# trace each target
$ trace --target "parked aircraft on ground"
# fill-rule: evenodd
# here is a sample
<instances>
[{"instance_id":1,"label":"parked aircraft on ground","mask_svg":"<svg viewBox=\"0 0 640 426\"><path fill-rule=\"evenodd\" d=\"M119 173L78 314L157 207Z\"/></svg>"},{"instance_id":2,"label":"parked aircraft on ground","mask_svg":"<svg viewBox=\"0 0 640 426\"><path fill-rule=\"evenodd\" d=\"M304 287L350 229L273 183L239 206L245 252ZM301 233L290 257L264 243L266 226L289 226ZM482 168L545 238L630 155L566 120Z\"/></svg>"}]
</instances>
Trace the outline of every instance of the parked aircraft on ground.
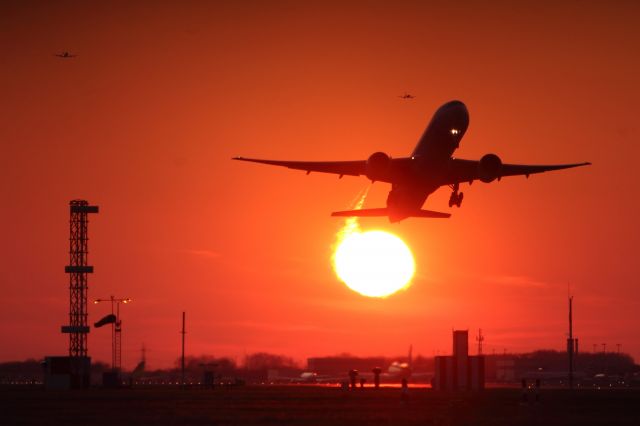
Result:
<instances>
[{"instance_id":1,"label":"parked aircraft on ground","mask_svg":"<svg viewBox=\"0 0 640 426\"><path fill-rule=\"evenodd\" d=\"M410 345L407 359L394 361L390 364L386 371L380 371L380 383L401 383L403 379L424 382L429 382L433 375L432 373L417 373L412 371L412 347ZM349 380L348 370L341 374L329 375L317 374L316 372L306 371L301 374L300 377L291 379L291 383L341 383ZM374 383L374 378L375 374L371 371L358 371L358 379L364 378L368 384Z\"/></svg>"}]
</instances>

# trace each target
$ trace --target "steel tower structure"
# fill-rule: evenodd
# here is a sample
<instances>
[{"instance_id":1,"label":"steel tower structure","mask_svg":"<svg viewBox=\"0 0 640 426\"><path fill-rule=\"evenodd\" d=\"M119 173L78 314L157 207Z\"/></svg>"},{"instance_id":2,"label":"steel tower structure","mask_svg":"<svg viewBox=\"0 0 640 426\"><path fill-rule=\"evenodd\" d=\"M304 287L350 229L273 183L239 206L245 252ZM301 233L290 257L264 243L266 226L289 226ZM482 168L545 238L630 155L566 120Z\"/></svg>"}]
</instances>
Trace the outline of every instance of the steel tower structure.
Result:
<instances>
[{"instance_id":1,"label":"steel tower structure","mask_svg":"<svg viewBox=\"0 0 640 426\"><path fill-rule=\"evenodd\" d=\"M85 200L71 200L70 205L70 236L69 265L65 267L65 272L69 274L70 305L69 316L69 326L62 326L62 333L69 333L69 357L77 360L87 356L87 334L90 330L87 324L87 306L88 274L93 272L93 266L88 266L88 213L98 213L98 206L92 206ZM72 363L77 366L84 365L79 361ZM86 373L81 371L73 372L79 374Z\"/></svg>"}]
</instances>

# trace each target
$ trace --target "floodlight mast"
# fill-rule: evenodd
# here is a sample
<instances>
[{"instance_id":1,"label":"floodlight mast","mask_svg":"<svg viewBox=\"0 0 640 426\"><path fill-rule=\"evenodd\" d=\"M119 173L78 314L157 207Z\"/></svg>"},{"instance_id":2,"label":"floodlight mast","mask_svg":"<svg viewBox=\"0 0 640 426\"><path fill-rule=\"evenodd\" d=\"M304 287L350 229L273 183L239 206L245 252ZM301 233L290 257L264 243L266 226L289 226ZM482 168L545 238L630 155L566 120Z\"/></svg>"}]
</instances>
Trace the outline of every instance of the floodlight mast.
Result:
<instances>
[{"instance_id":1,"label":"floodlight mast","mask_svg":"<svg viewBox=\"0 0 640 426\"><path fill-rule=\"evenodd\" d=\"M111 295L109 299L98 299L94 300L94 305L103 302L111 302L111 314L115 314L116 318L115 322L112 325L112 370L118 373L121 369L121 326L122 326L119 314L120 303L128 304L133 300L129 298L116 298Z\"/></svg>"},{"instance_id":2,"label":"floodlight mast","mask_svg":"<svg viewBox=\"0 0 640 426\"><path fill-rule=\"evenodd\" d=\"M88 274L93 273L93 266L88 265L88 215L99 212L98 206L89 205L87 200L73 200L69 204L70 210L69 264L65 268L65 273L69 274L70 305L69 314L69 324L61 327L61 332L69 334L69 353L72 387L85 388L89 386L89 376L87 338L90 329L87 323L87 310Z\"/></svg>"}]
</instances>

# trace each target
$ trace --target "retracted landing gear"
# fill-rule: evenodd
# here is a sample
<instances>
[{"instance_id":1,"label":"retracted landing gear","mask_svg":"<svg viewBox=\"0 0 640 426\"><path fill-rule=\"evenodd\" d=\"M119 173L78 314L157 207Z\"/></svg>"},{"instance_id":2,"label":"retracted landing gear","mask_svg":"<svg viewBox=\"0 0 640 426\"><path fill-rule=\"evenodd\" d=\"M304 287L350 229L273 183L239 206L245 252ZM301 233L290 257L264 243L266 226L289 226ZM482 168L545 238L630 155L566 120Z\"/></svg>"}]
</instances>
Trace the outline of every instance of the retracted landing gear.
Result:
<instances>
[{"instance_id":1,"label":"retracted landing gear","mask_svg":"<svg viewBox=\"0 0 640 426\"><path fill-rule=\"evenodd\" d=\"M449 207L455 206L460 207L464 197L464 193L462 192L458 192L459 190L459 184L457 183L451 186L452 190L452 192L449 201Z\"/></svg>"}]
</instances>

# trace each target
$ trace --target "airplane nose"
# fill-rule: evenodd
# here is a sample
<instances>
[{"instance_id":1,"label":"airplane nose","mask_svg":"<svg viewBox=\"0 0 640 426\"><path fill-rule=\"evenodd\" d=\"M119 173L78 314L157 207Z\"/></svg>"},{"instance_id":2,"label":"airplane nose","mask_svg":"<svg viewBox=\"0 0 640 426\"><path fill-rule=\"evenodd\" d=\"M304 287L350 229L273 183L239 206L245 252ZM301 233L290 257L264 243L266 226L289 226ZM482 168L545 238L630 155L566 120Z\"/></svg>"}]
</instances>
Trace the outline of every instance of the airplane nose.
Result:
<instances>
[{"instance_id":1,"label":"airplane nose","mask_svg":"<svg viewBox=\"0 0 640 426\"><path fill-rule=\"evenodd\" d=\"M466 105L462 102L458 100L453 100L446 103L439 108L436 114L449 128L452 133L463 135L469 125L469 114Z\"/></svg>"},{"instance_id":2,"label":"airplane nose","mask_svg":"<svg viewBox=\"0 0 640 426\"><path fill-rule=\"evenodd\" d=\"M467 114L468 114L467 108L465 104L461 101L457 100L453 100L448 102L441 107L442 110L463 112Z\"/></svg>"}]
</instances>

